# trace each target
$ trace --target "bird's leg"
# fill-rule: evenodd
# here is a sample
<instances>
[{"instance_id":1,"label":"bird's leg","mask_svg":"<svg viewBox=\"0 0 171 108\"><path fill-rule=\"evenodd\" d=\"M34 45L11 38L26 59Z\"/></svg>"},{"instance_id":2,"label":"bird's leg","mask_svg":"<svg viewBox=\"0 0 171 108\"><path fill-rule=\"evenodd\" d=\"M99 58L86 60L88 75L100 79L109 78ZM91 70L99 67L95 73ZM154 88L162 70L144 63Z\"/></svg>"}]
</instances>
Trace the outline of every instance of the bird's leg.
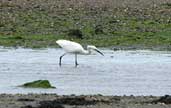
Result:
<instances>
[{"instance_id":1,"label":"bird's leg","mask_svg":"<svg viewBox=\"0 0 171 108\"><path fill-rule=\"evenodd\" d=\"M60 56L59 62L59 66L61 66L61 63L62 57L66 55L66 53L64 53L64 54Z\"/></svg>"},{"instance_id":2,"label":"bird's leg","mask_svg":"<svg viewBox=\"0 0 171 108\"><path fill-rule=\"evenodd\" d=\"M78 64L77 59L77 54L75 54L75 66L76 68Z\"/></svg>"}]
</instances>

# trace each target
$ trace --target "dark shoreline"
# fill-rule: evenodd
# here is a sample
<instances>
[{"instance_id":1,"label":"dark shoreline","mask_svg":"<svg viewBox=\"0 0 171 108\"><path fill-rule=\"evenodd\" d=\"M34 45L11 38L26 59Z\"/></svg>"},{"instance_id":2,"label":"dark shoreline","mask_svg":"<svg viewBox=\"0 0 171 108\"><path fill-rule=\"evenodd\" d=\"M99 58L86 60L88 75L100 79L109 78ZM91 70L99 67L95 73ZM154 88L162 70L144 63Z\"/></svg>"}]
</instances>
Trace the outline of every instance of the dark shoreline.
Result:
<instances>
[{"instance_id":1,"label":"dark shoreline","mask_svg":"<svg viewBox=\"0 0 171 108\"><path fill-rule=\"evenodd\" d=\"M146 50L159 51L171 51L171 46L169 45L154 46L149 46L137 45L131 45L127 46L114 46L109 49L111 49L115 51L120 50Z\"/></svg>"},{"instance_id":2,"label":"dark shoreline","mask_svg":"<svg viewBox=\"0 0 171 108\"><path fill-rule=\"evenodd\" d=\"M129 50L144 50L159 51L171 51L171 45L166 45L154 46L150 46L136 45L130 45L128 46L118 46L104 47L99 47L102 49L109 49L115 51L122 50L126 50L124 51ZM16 47L12 46L8 47L4 46L0 46L0 48L5 48L16 49L20 48L29 49L40 49L55 48L60 48L58 47L50 47L36 48L24 47L20 46Z\"/></svg>"},{"instance_id":3,"label":"dark shoreline","mask_svg":"<svg viewBox=\"0 0 171 108\"><path fill-rule=\"evenodd\" d=\"M132 96L134 95L128 96L105 96L98 94L100 95L78 95L80 96L74 95L67 95L47 94L0 94L0 108L170 108L171 106L171 96L167 95L163 96Z\"/></svg>"}]
</instances>

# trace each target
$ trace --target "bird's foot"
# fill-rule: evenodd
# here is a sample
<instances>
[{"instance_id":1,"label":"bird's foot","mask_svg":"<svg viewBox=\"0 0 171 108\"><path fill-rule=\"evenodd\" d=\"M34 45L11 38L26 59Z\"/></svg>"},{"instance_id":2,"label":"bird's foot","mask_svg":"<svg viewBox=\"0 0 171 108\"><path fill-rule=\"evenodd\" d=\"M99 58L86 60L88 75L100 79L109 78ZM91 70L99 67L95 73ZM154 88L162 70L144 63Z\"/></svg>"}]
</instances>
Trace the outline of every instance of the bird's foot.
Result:
<instances>
[{"instance_id":1,"label":"bird's foot","mask_svg":"<svg viewBox=\"0 0 171 108\"><path fill-rule=\"evenodd\" d=\"M75 66L76 67L80 64L76 63Z\"/></svg>"},{"instance_id":2,"label":"bird's foot","mask_svg":"<svg viewBox=\"0 0 171 108\"><path fill-rule=\"evenodd\" d=\"M60 68L61 67L61 63L59 63Z\"/></svg>"}]
</instances>

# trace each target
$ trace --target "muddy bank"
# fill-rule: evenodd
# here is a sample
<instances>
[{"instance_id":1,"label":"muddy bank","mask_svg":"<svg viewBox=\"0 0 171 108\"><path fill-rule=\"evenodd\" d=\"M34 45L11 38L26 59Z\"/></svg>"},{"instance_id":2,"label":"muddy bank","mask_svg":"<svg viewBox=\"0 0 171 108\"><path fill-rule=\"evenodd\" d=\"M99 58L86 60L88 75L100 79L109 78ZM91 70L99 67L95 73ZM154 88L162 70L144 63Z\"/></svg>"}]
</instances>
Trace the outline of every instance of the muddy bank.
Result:
<instances>
[{"instance_id":1,"label":"muddy bank","mask_svg":"<svg viewBox=\"0 0 171 108\"><path fill-rule=\"evenodd\" d=\"M86 107L91 108L140 108L138 107L145 108L170 108L171 106L171 96L168 95L159 97L153 96L112 96L92 95L82 95L78 96L72 95L64 95L60 96L55 94L29 94L25 95L21 94L17 94L13 95L9 94L0 94L0 104L1 108L88 108Z\"/></svg>"},{"instance_id":2,"label":"muddy bank","mask_svg":"<svg viewBox=\"0 0 171 108\"><path fill-rule=\"evenodd\" d=\"M118 45L120 46L113 46L109 48L115 51L120 50L147 50L160 51L171 51L171 45L162 45L152 46L138 45L134 45L124 46Z\"/></svg>"},{"instance_id":3,"label":"muddy bank","mask_svg":"<svg viewBox=\"0 0 171 108\"><path fill-rule=\"evenodd\" d=\"M1 16L0 25L0 45L3 46L38 48L51 47L57 47L55 41L59 39L66 39L73 40L80 43L84 45L90 44L95 45L100 47L121 46L127 46L136 45L149 47L158 46L170 46L171 40L170 34L171 34L171 0L105 0L78 0L58 0L1 0L0 5ZM163 48L167 50L167 47Z\"/></svg>"}]
</instances>

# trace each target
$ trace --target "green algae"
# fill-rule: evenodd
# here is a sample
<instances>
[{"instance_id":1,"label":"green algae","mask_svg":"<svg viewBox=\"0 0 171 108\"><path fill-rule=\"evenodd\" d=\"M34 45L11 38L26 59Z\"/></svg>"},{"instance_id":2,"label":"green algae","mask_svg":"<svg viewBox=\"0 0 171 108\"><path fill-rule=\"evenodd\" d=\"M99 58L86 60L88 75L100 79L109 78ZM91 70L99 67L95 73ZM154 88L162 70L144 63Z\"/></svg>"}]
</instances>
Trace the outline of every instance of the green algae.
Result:
<instances>
[{"instance_id":1,"label":"green algae","mask_svg":"<svg viewBox=\"0 0 171 108\"><path fill-rule=\"evenodd\" d=\"M37 80L35 81L26 83L20 86L20 87L31 88L57 88L53 86L52 86L48 80Z\"/></svg>"}]
</instances>

